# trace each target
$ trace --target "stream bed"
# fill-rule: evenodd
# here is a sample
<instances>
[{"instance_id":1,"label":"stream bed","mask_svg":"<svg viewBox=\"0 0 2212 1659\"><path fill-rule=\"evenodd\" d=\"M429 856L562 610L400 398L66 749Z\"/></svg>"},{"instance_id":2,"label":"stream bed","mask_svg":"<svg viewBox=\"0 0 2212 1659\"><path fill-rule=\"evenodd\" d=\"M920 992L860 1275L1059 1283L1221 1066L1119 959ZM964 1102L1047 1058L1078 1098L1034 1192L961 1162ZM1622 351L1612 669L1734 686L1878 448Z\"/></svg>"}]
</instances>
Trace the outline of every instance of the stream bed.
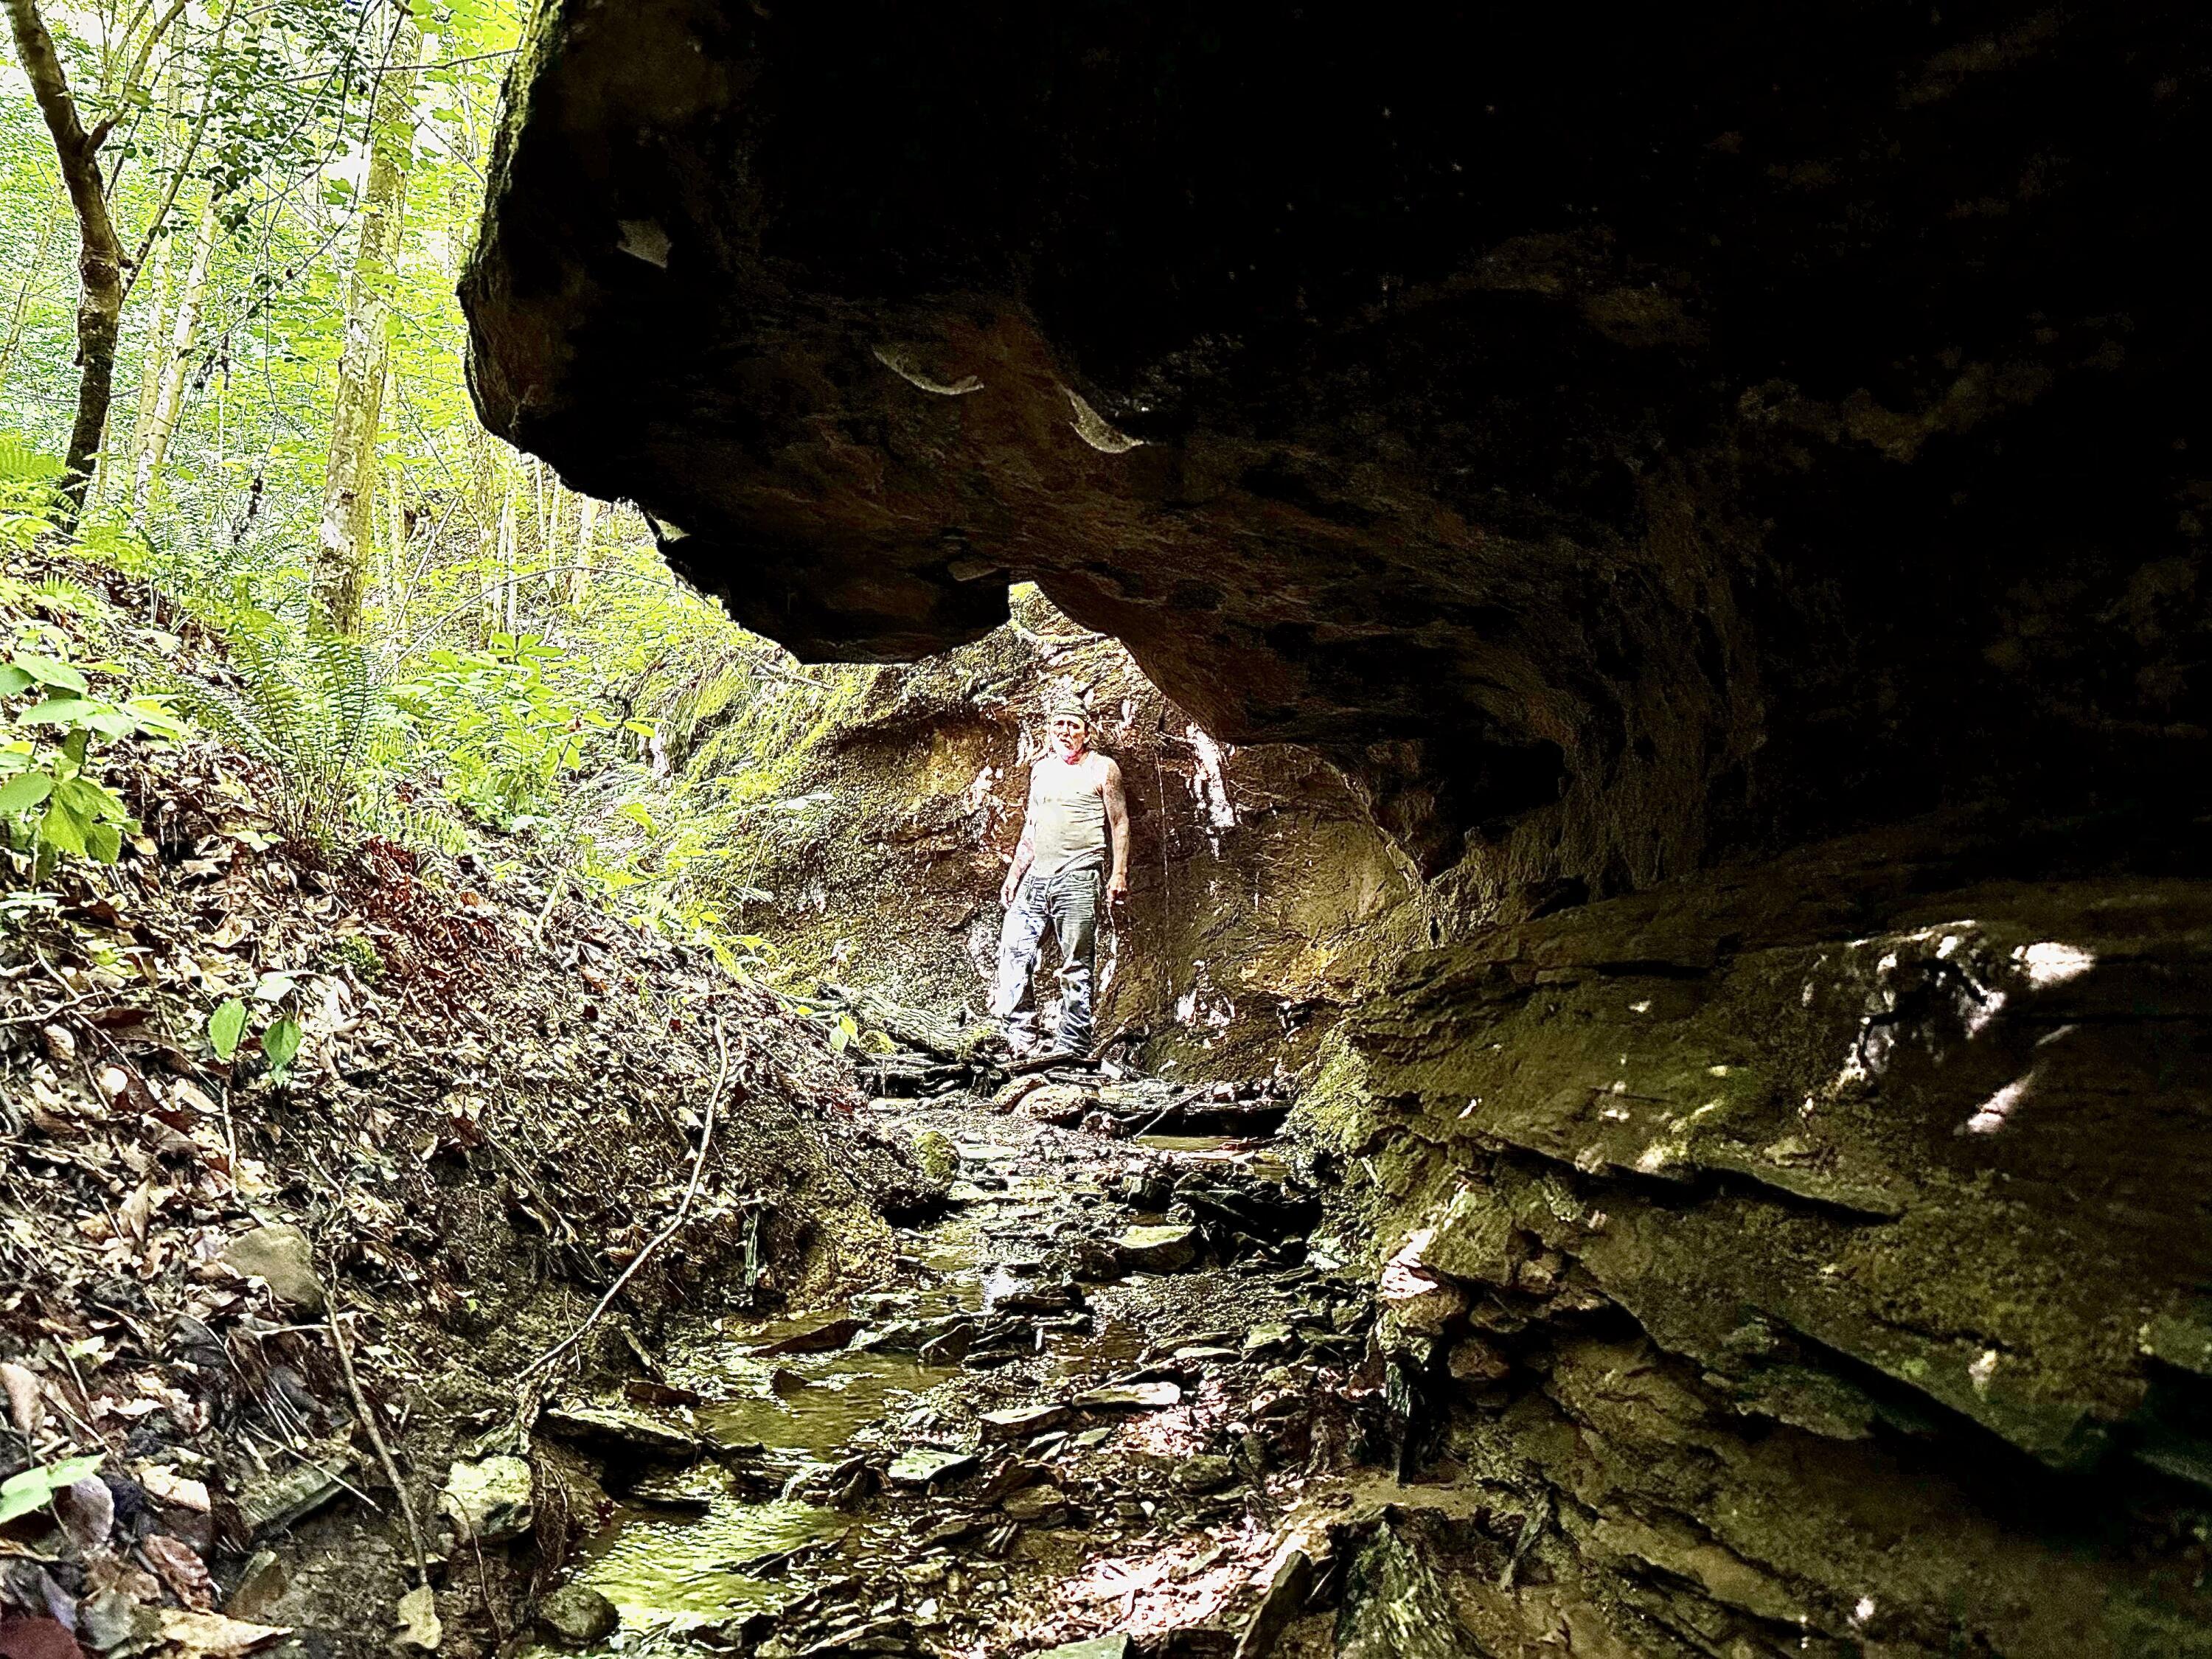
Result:
<instances>
[{"instance_id":1,"label":"stream bed","mask_svg":"<svg viewBox=\"0 0 2212 1659\"><path fill-rule=\"evenodd\" d=\"M1179 1631L1224 1637L1316 1498L1310 1479L1360 1438L1348 1370L1364 1347L1364 1304L1291 1226L1307 1213L1279 1159L1243 1143L1199 1136L1121 1143L971 1106L883 1102L887 1128L947 1134L961 1154L951 1206L902 1237L896 1280L799 1319L689 1321L672 1332L658 1377L616 1406L665 1432L696 1437L702 1455L687 1463L655 1454L609 1458L606 1484L623 1501L574 1564L569 1578L607 1598L621 1623L594 1650L609 1654L702 1646L779 1656L871 1653L1015 1654L1090 1637L1130 1635L1152 1652Z\"/></svg>"}]
</instances>

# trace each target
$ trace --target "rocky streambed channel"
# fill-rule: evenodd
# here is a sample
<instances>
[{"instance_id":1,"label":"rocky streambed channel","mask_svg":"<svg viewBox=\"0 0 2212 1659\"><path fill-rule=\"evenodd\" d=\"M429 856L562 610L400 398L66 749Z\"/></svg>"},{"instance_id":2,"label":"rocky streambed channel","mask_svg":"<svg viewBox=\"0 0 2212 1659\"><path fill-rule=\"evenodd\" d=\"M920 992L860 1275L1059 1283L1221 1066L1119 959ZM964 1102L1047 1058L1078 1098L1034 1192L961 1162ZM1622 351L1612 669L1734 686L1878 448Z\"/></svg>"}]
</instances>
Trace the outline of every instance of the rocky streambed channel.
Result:
<instances>
[{"instance_id":1,"label":"rocky streambed channel","mask_svg":"<svg viewBox=\"0 0 2212 1659\"><path fill-rule=\"evenodd\" d=\"M796 1322L699 1321L680 1327L657 1372L612 1397L550 1408L540 1431L566 1443L617 1506L544 1605L551 1632L568 1646L606 1654L712 1649L779 1659L840 1654L1259 1655L1397 1650L1362 1645L1356 1536L1370 1556L1392 1490L1374 1467L1392 1463L1406 1426L1368 1342L1372 1305L1312 1231L1320 1208L1264 1144L1198 1136L1121 1141L963 1095L933 1102L878 1099L869 1110L952 1177L943 1210L905 1232L893 1281Z\"/></svg>"}]
</instances>

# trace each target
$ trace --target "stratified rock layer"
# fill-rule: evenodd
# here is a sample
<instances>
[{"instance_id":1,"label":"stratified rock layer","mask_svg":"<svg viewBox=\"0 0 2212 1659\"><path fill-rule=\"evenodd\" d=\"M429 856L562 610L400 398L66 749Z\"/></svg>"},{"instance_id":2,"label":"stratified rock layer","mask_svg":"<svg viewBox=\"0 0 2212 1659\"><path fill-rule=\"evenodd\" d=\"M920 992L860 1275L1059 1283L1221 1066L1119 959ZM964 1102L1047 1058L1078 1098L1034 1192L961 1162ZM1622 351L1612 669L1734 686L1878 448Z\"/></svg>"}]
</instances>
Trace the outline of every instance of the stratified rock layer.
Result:
<instances>
[{"instance_id":1,"label":"stratified rock layer","mask_svg":"<svg viewBox=\"0 0 2212 1659\"><path fill-rule=\"evenodd\" d=\"M672 563L806 657L907 657L975 638L1001 619L1009 577L1033 576L1071 617L1123 638L1160 687L1224 740L1305 742L1339 763L1425 869L1451 862L1469 828L1511 841L1519 864L1612 891L1691 867L1707 849L1824 830L1968 791L2080 788L2203 769L2206 341L2191 178L2205 152L2211 20L2184 4L1489 9L1243 9L767 7L699 0L547 5L517 70L481 242L464 286L484 418L589 491L636 498L663 524Z\"/></svg>"},{"instance_id":2,"label":"stratified rock layer","mask_svg":"<svg viewBox=\"0 0 2212 1659\"><path fill-rule=\"evenodd\" d=\"M1313 1121L1379 1222L1375 1249L1466 1292L1449 1328L1395 1333L1401 1361L1425 1377L1452 1453L1511 1498L1512 1536L1542 1565L1548 1614L1648 1655L1792 1651L2047 1656L2194 1654L2212 1650L2203 1540L2188 1533L2212 1490L2212 884L2166 879L2021 880L1984 839L1954 827L1829 844L1774 864L1488 931L1467 945L1414 955L1362 1012ZM1493 1637L1528 1630L1527 1602L1484 1597Z\"/></svg>"}]
</instances>

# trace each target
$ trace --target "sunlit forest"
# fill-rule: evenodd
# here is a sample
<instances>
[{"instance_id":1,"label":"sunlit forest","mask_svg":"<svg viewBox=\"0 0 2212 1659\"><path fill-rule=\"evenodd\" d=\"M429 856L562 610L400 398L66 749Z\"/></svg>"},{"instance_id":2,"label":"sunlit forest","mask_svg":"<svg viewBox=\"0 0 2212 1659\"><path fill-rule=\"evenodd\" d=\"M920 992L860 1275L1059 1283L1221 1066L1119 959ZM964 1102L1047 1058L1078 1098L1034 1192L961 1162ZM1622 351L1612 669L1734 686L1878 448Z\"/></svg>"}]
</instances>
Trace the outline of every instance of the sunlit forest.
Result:
<instances>
[{"instance_id":1,"label":"sunlit forest","mask_svg":"<svg viewBox=\"0 0 2212 1659\"><path fill-rule=\"evenodd\" d=\"M78 5L10 0L15 51L0 69L0 479L11 567L0 592L13 691L66 693L21 708L1 763L16 840L48 857L112 857L121 813L97 779L102 744L198 729L261 758L283 776L295 827L319 834L373 832L451 854L496 831L502 857L540 857L648 920L730 947L744 933L697 819L747 787L685 792L663 731L736 706L775 724L808 717L839 683L798 675L669 574L635 509L586 497L483 430L469 403L455 281L475 232L501 94L523 14L499 0L408 6L323 0ZM90 599L59 615L84 568L72 559L147 585L149 633L106 635ZM195 674L191 638L220 641L221 671ZM114 660L95 697L81 683L85 653Z\"/></svg>"}]
</instances>

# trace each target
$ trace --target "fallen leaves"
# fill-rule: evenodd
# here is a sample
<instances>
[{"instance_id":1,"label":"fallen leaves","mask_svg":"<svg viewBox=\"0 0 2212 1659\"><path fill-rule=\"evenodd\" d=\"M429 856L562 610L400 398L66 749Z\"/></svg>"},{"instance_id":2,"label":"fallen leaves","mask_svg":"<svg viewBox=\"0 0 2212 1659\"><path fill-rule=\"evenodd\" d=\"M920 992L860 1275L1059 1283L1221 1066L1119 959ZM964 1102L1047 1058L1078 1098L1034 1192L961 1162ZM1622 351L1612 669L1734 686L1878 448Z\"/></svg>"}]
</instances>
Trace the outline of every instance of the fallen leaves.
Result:
<instances>
[{"instance_id":1,"label":"fallen leaves","mask_svg":"<svg viewBox=\"0 0 2212 1659\"><path fill-rule=\"evenodd\" d=\"M138 1547L163 1582L187 1609L210 1613L215 1606L216 1595L212 1578L198 1554L182 1540L166 1534L155 1534L143 1540Z\"/></svg>"},{"instance_id":2,"label":"fallen leaves","mask_svg":"<svg viewBox=\"0 0 2212 1659\"><path fill-rule=\"evenodd\" d=\"M210 1613L186 1609L164 1609L160 1626L161 1639L181 1650L181 1656L209 1656L210 1659L226 1659L262 1648L292 1633L290 1627L262 1625Z\"/></svg>"},{"instance_id":3,"label":"fallen leaves","mask_svg":"<svg viewBox=\"0 0 2212 1659\"><path fill-rule=\"evenodd\" d=\"M11 1424L18 1433L28 1438L35 1437L45 1419L45 1408L41 1397L41 1382L36 1374L15 1362L0 1362L0 1391L5 1394Z\"/></svg>"}]
</instances>

